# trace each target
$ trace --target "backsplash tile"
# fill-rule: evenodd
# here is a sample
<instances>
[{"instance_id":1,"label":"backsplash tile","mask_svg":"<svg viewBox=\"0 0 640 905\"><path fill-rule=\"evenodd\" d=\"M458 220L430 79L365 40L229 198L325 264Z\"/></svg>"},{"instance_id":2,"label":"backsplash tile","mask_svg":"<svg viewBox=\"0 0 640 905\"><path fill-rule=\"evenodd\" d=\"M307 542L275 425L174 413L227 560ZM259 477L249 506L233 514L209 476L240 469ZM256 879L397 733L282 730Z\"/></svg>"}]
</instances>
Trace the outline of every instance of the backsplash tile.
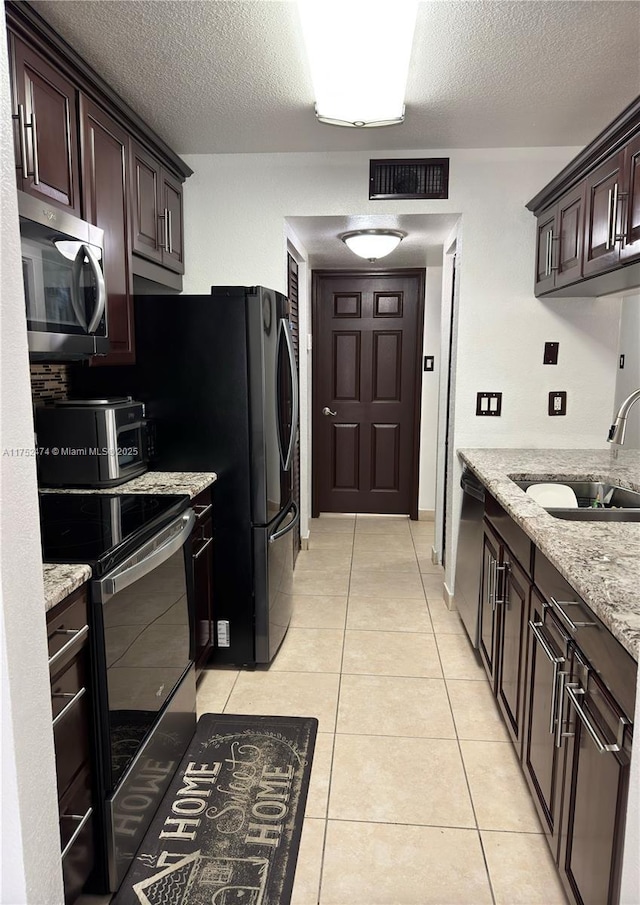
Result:
<instances>
[{"instance_id":1,"label":"backsplash tile","mask_svg":"<svg viewBox=\"0 0 640 905\"><path fill-rule=\"evenodd\" d=\"M32 399L35 406L49 401L67 399L69 394L69 365L62 363L45 364L41 363L30 364L31 386Z\"/></svg>"}]
</instances>

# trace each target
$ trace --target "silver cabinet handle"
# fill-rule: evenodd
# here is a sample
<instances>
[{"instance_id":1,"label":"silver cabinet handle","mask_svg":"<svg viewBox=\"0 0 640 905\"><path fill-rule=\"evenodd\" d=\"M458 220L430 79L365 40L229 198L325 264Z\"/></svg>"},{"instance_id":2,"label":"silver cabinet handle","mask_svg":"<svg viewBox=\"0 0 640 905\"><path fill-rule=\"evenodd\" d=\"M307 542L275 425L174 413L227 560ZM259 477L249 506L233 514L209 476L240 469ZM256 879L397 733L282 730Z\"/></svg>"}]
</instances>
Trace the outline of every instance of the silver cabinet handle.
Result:
<instances>
[{"instance_id":1,"label":"silver cabinet handle","mask_svg":"<svg viewBox=\"0 0 640 905\"><path fill-rule=\"evenodd\" d=\"M613 212L613 202L614 192L611 187L608 191L607 214L608 218L607 225L607 238L605 247L608 251L613 245L612 236L613 228L612 230Z\"/></svg>"},{"instance_id":2,"label":"silver cabinet handle","mask_svg":"<svg viewBox=\"0 0 640 905\"><path fill-rule=\"evenodd\" d=\"M196 505L192 507L195 513L196 520L199 520L205 517L210 510L211 512L213 504L206 505Z\"/></svg>"},{"instance_id":3,"label":"silver cabinet handle","mask_svg":"<svg viewBox=\"0 0 640 905\"><path fill-rule=\"evenodd\" d=\"M498 599L496 590L495 600L496 605L504 605L508 603L508 599L506 577L510 569L510 563L499 564L496 560L495 564L496 578L496 589L501 576L503 583L501 591L502 591L500 598Z\"/></svg>"},{"instance_id":4,"label":"silver cabinet handle","mask_svg":"<svg viewBox=\"0 0 640 905\"><path fill-rule=\"evenodd\" d=\"M495 598L497 561L489 554L490 563L489 564L488 587L489 601L491 605L492 612L495 611L496 605Z\"/></svg>"},{"instance_id":5,"label":"silver cabinet handle","mask_svg":"<svg viewBox=\"0 0 640 905\"><path fill-rule=\"evenodd\" d=\"M608 744L602 741L596 728L590 720L587 713L582 706L578 699L578 695L583 696L587 693L578 683L566 683L566 693L577 714L594 743L599 753L616 752L622 750L619 744Z\"/></svg>"},{"instance_id":6,"label":"silver cabinet handle","mask_svg":"<svg viewBox=\"0 0 640 905\"><path fill-rule=\"evenodd\" d=\"M168 222L167 230L168 242L168 251L171 255L173 253L172 240L172 210L167 209L166 213Z\"/></svg>"},{"instance_id":7,"label":"silver cabinet handle","mask_svg":"<svg viewBox=\"0 0 640 905\"><path fill-rule=\"evenodd\" d=\"M95 278L97 289L97 295L96 306L86 331L90 334L94 333L99 324L105 309L106 303L106 286L102 269L98 260L90 245L83 244L80 255L84 253L87 257Z\"/></svg>"},{"instance_id":8,"label":"silver cabinet handle","mask_svg":"<svg viewBox=\"0 0 640 905\"><path fill-rule=\"evenodd\" d=\"M84 815L61 815L61 819L67 819L75 821L80 821L78 825L61 854L61 860L65 860L64 859L72 847L81 832L91 816L93 812L92 808L90 807Z\"/></svg>"},{"instance_id":9,"label":"silver cabinet handle","mask_svg":"<svg viewBox=\"0 0 640 905\"><path fill-rule=\"evenodd\" d=\"M33 175L34 185L40 185L39 170L39 160L37 144L37 128L35 112L32 111L30 122L26 122L25 108L24 104L18 104L18 114L11 117L18 120L18 124L21 162L16 166L22 170L23 178ZM32 130L33 166L33 171L28 171L28 163L26 133L27 128Z\"/></svg>"},{"instance_id":10,"label":"silver cabinet handle","mask_svg":"<svg viewBox=\"0 0 640 905\"><path fill-rule=\"evenodd\" d=\"M53 726L55 727L63 718L73 708L86 692L86 688L82 687L77 693L73 694L62 693L56 694L52 694L52 698L66 698L71 697L71 699L68 703L53 720Z\"/></svg>"},{"instance_id":11,"label":"silver cabinet handle","mask_svg":"<svg viewBox=\"0 0 640 905\"><path fill-rule=\"evenodd\" d=\"M528 624L534 636L540 645L544 653L553 666L553 682L551 708L550 724L549 733L553 735L556 723L557 690L558 680L558 672L559 664L564 662L565 658L561 656L557 657L551 649L547 641L542 634L542 630L544 626L542 622L534 622L530 620Z\"/></svg>"},{"instance_id":12,"label":"silver cabinet handle","mask_svg":"<svg viewBox=\"0 0 640 905\"><path fill-rule=\"evenodd\" d=\"M554 743L555 747L559 749L562 745L563 731L564 694L566 686L567 673L563 671L559 671L557 679L557 712Z\"/></svg>"},{"instance_id":13,"label":"silver cabinet handle","mask_svg":"<svg viewBox=\"0 0 640 905\"><path fill-rule=\"evenodd\" d=\"M563 601L559 602L552 596L549 597L553 609L572 632L576 632L578 629L586 627L597 627L597 623L593 622L574 622L566 612L564 611L563 606L580 606L579 601Z\"/></svg>"},{"instance_id":14,"label":"silver cabinet handle","mask_svg":"<svg viewBox=\"0 0 640 905\"><path fill-rule=\"evenodd\" d=\"M324 406L322 410L322 414L325 416L337 416L337 411L332 411L328 406Z\"/></svg>"},{"instance_id":15,"label":"silver cabinet handle","mask_svg":"<svg viewBox=\"0 0 640 905\"><path fill-rule=\"evenodd\" d=\"M48 664L50 669L57 663L59 659L63 657L74 645L88 634L89 627L86 623L83 627L77 630L68 630L62 629L56 630L55 634L64 634L72 636L53 656L49 658Z\"/></svg>"},{"instance_id":16,"label":"silver cabinet handle","mask_svg":"<svg viewBox=\"0 0 640 905\"><path fill-rule=\"evenodd\" d=\"M18 104L18 113L11 118L18 120L20 156L21 160L17 167L21 169L23 174L23 178L27 178L27 156L26 133L25 109L23 104Z\"/></svg>"},{"instance_id":17,"label":"silver cabinet handle","mask_svg":"<svg viewBox=\"0 0 640 905\"><path fill-rule=\"evenodd\" d=\"M164 210L164 229L165 237L164 250L168 252L170 251L169 224L169 213L167 207Z\"/></svg>"},{"instance_id":18,"label":"silver cabinet handle","mask_svg":"<svg viewBox=\"0 0 640 905\"><path fill-rule=\"evenodd\" d=\"M26 128L31 128L32 132L33 165L33 179L36 186L40 184L39 171L39 159L37 137L37 132L36 115L34 111L31 112L31 123L26 124Z\"/></svg>"},{"instance_id":19,"label":"silver cabinet handle","mask_svg":"<svg viewBox=\"0 0 640 905\"><path fill-rule=\"evenodd\" d=\"M208 538L206 541L198 551L197 553L192 555L194 561L198 559L211 544L213 542L213 538Z\"/></svg>"}]
</instances>

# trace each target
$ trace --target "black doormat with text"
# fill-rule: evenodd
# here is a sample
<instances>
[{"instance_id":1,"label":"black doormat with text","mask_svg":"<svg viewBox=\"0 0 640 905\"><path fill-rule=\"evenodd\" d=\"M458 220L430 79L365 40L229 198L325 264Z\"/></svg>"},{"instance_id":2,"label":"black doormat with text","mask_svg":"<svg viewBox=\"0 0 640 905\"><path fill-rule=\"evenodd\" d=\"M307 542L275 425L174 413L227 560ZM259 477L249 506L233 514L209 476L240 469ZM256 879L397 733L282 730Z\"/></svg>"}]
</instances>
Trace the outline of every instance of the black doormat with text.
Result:
<instances>
[{"instance_id":1,"label":"black doormat with text","mask_svg":"<svg viewBox=\"0 0 640 905\"><path fill-rule=\"evenodd\" d=\"M290 901L304 815L318 722L312 718L205 714L198 721L196 732L112 905L257 905L287 905Z\"/></svg>"}]
</instances>

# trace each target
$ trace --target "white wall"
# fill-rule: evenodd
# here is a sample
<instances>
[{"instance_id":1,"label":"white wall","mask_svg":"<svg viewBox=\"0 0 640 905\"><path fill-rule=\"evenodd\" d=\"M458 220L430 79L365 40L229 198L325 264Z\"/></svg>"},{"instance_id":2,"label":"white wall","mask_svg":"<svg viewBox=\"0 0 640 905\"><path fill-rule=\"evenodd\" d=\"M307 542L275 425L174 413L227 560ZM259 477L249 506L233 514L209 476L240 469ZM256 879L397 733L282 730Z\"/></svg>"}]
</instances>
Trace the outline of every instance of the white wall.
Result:
<instances>
[{"instance_id":1,"label":"white wall","mask_svg":"<svg viewBox=\"0 0 640 905\"><path fill-rule=\"evenodd\" d=\"M439 386L442 364L440 347L441 335L442 281L442 267L428 266L426 270L425 305L423 355L434 356L434 370L430 372L422 372L422 394L420 436L419 510L435 511L436 506L436 465L438 442L438 420Z\"/></svg>"},{"instance_id":2,"label":"white wall","mask_svg":"<svg viewBox=\"0 0 640 905\"><path fill-rule=\"evenodd\" d=\"M0 901L6 905L54 905L63 901L54 754L40 547L35 461L33 456L4 454L8 450L33 450L34 437L28 364L25 307L22 285L6 43L0 38L1 181L2 219L0 226L0 260L2 284L0 303L0 479L2 503L0 513L0 675L2 700L1 723L2 763ZM5 34L3 13L0 30Z\"/></svg>"},{"instance_id":3,"label":"white wall","mask_svg":"<svg viewBox=\"0 0 640 905\"><path fill-rule=\"evenodd\" d=\"M626 297L622 300L622 306L620 324L620 335L618 352L625 355L625 365L623 369L618 368L617 375L614 413L625 398L631 393L640 387L640 294ZM628 416L624 447L640 449L640 403L636 403Z\"/></svg>"}]
</instances>

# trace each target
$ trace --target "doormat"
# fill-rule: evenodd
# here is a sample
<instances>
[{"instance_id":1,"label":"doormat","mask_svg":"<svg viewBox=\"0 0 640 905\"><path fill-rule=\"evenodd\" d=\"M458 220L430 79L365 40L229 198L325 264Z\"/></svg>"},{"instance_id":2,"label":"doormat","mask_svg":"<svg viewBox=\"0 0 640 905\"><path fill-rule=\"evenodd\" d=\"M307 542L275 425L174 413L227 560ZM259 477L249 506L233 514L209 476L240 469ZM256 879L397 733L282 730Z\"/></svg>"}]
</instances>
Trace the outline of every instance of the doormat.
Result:
<instances>
[{"instance_id":1,"label":"doormat","mask_svg":"<svg viewBox=\"0 0 640 905\"><path fill-rule=\"evenodd\" d=\"M290 901L306 803L318 721L313 718L205 714L199 719L195 735L111 905L266 905L287 905Z\"/></svg>"}]
</instances>

